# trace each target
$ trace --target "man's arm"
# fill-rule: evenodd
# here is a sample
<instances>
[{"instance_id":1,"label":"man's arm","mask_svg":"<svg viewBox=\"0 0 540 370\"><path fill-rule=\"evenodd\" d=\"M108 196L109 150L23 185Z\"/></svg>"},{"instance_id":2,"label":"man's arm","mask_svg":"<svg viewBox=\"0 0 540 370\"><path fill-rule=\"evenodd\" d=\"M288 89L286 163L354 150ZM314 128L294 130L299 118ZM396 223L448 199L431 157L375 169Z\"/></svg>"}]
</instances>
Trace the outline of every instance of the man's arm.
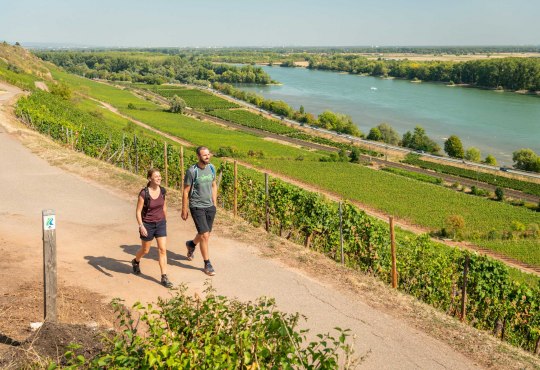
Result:
<instances>
[{"instance_id":1,"label":"man's arm","mask_svg":"<svg viewBox=\"0 0 540 370\"><path fill-rule=\"evenodd\" d=\"M214 206L218 207L217 206L217 194L218 192L217 183L215 179L214 180L212 183L212 198Z\"/></svg>"},{"instance_id":2,"label":"man's arm","mask_svg":"<svg viewBox=\"0 0 540 370\"><path fill-rule=\"evenodd\" d=\"M189 185L185 184L183 189L182 202L182 211L181 216L183 220L187 220L188 216L189 198L189 194L191 189L191 185Z\"/></svg>"}]
</instances>

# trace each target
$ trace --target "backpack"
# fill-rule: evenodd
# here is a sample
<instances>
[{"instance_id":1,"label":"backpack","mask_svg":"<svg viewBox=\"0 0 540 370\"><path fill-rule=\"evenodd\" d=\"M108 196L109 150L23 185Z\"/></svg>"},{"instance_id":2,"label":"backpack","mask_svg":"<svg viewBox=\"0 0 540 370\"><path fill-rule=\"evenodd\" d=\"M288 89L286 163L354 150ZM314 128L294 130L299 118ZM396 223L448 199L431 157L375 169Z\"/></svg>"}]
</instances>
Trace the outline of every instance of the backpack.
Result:
<instances>
[{"instance_id":1,"label":"backpack","mask_svg":"<svg viewBox=\"0 0 540 370\"><path fill-rule=\"evenodd\" d=\"M189 194L189 197L191 197L193 191L193 187L197 179L198 175L199 168L197 164L194 164L188 169L194 172L194 175L192 179L191 186ZM216 170L212 163L208 164L211 170L213 178L215 181L216 175Z\"/></svg>"},{"instance_id":2,"label":"backpack","mask_svg":"<svg viewBox=\"0 0 540 370\"><path fill-rule=\"evenodd\" d=\"M143 188L145 196L144 197L144 203L142 211L142 215L143 217L146 216L150 203L150 195L148 187ZM164 187L160 186L161 195L165 201L166 192L166 190Z\"/></svg>"}]
</instances>

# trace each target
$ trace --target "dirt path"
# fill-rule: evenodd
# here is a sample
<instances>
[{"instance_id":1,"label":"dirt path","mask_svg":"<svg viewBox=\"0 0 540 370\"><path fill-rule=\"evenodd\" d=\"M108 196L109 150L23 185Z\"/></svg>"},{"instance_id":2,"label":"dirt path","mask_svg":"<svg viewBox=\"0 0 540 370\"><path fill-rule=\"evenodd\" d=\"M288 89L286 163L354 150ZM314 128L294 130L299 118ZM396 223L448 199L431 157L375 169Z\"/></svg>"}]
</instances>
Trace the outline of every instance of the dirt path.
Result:
<instances>
[{"instance_id":1,"label":"dirt path","mask_svg":"<svg viewBox=\"0 0 540 370\"><path fill-rule=\"evenodd\" d=\"M540 276L540 267L531 265L520 261L500 253L466 242L443 241L436 239L432 239L437 242L445 244L450 246L477 252L484 254L522 271ZM298 186L304 189L323 194L329 198L339 202L342 198L340 195L297 180L278 173L266 170L262 170L246 162L238 161L239 164L262 173L265 172L274 177ZM194 146L194 144L156 129L144 123L122 114L114 107L109 104L95 99L89 98L99 103L107 109L127 119L140 126L148 129L182 145L189 146ZM197 118L202 119L207 119L218 124L222 124L245 131L261 134L260 130L249 128L226 121L197 112L192 114ZM404 229L417 234L426 233L430 233L430 229L412 223L406 220L395 218L395 225ZM387 223L389 215L373 207L357 201L350 201L368 214L381 220ZM287 143L294 143L298 144L297 140L266 132L263 134L270 138L276 138L276 140L289 139ZM321 150L330 149L322 145L302 141L298 141L301 145L310 147ZM410 170L410 167L402 164L393 164L399 168L405 168ZM425 170L421 169L416 169L417 171L432 174ZM387 161L377 160L381 164L387 165ZM437 175L445 178L445 176L439 174Z\"/></svg>"}]
</instances>

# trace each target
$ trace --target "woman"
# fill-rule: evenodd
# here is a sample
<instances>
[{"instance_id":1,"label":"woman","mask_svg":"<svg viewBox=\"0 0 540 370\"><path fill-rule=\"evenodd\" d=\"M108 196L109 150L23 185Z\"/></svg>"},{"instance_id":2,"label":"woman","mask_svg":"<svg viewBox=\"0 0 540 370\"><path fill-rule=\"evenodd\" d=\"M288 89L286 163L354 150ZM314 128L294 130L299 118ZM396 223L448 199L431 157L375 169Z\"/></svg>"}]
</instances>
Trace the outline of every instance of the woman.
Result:
<instances>
[{"instance_id":1,"label":"woman","mask_svg":"<svg viewBox=\"0 0 540 370\"><path fill-rule=\"evenodd\" d=\"M139 231L142 244L140 249L132 261L133 272L137 275L141 273L140 266L140 261L142 257L148 253L153 239L156 238L159 254L159 264L161 271L161 284L168 288L172 288L172 283L168 280L167 273L166 238L167 234L166 229L166 218L167 206L165 197L166 193L165 188L161 187L161 176L159 170L153 168L148 171L147 178L149 181L146 187L139 193L136 211L136 216L139 227Z\"/></svg>"}]
</instances>

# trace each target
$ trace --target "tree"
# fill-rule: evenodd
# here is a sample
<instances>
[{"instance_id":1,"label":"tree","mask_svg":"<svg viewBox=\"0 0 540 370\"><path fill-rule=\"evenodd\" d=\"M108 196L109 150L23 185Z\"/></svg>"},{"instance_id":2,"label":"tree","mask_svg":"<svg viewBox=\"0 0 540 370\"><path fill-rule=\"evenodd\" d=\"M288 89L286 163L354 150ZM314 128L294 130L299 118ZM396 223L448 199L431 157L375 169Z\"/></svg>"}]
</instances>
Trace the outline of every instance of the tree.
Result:
<instances>
[{"instance_id":1,"label":"tree","mask_svg":"<svg viewBox=\"0 0 540 370\"><path fill-rule=\"evenodd\" d=\"M305 112L304 106L302 104L299 109L299 112L302 114L306 113Z\"/></svg>"},{"instance_id":2,"label":"tree","mask_svg":"<svg viewBox=\"0 0 540 370\"><path fill-rule=\"evenodd\" d=\"M513 152L513 161L515 162L514 167L518 169L535 172L540 172L540 157L531 149L520 149L520 150Z\"/></svg>"},{"instance_id":3,"label":"tree","mask_svg":"<svg viewBox=\"0 0 540 370\"><path fill-rule=\"evenodd\" d=\"M375 127L371 129L367 137L368 140L381 141L382 141L382 134L379 128Z\"/></svg>"},{"instance_id":4,"label":"tree","mask_svg":"<svg viewBox=\"0 0 540 370\"><path fill-rule=\"evenodd\" d=\"M170 112L174 113L178 113L182 114L186 108L186 104L184 100L176 95L175 95L169 100L170 104Z\"/></svg>"},{"instance_id":5,"label":"tree","mask_svg":"<svg viewBox=\"0 0 540 370\"><path fill-rule=\"evenodd\" d=\"M498 201L502 201L504 198L504 190L502 188L498 187L495 190L495 194Z\"/></svg>"},{"instance_id":6,"label":"tree","mask_svg":"<svg viewBox=\"0 0 540 370\"><path fill-rule=\"evenodd\" d=\"M360 150L358 147L354 146L353 147L349 156L350 160L350 162L354 163L358 163L360 158Z\"/></svg>"},{"instance_id":7,"label":"tree","mask_svg":"<svg viewBox=\"0 0 540 370\"><path fill-rule=\"evenodd\" d=\"M382 136L382 141L388 144L393 145L398 145L399 141L400 141L398 133L388 124L386 123L382 123L377 126Z\"/></svg>"},{"instance_id":8,"label":"tree","mask_svg":"<svg viewBox=\"0 0 540 370\"><path fill-rule=\"evenodd\" d=\"M452 135L445 141L444 146L444 150L450 157L457 158L463 158L464 156L464 152L462 143L459 137L455 135Z\"/></svg>"},{"instance_id":9,"label":"tree","mask_svg":"<svg viewBox=\"0 0 540 370\"><path fill-rule=\"evenodd\" d=\"M496 166L497 166L497 161L495 157L490 154L486 156L484 163L489 165Z\"/></svg>"},{"instance_id":10,"label":"tree","mask_svg":"<svg viewBox=\"0 0 540 370\"><path fill-rule=\"evenodd\" d=\"M440 148L435 142L426 135L424 128L420 126L416 126L413 133L408 131L403 135L402 144L405 147L428 152L433 153L439 152Z\"/></svg>"},{"instance_id":11,"label":"tree","mask_svg":"<svg viewBox=\"0 0 540 370\"><path fill-rule=\"evenodd\" d=\"M466 159L473 162L480 162L481 160L481 154L479 149L474 147L472 147L468 149L465 154L465 159Z\"/></svg>"}]
</instances>

